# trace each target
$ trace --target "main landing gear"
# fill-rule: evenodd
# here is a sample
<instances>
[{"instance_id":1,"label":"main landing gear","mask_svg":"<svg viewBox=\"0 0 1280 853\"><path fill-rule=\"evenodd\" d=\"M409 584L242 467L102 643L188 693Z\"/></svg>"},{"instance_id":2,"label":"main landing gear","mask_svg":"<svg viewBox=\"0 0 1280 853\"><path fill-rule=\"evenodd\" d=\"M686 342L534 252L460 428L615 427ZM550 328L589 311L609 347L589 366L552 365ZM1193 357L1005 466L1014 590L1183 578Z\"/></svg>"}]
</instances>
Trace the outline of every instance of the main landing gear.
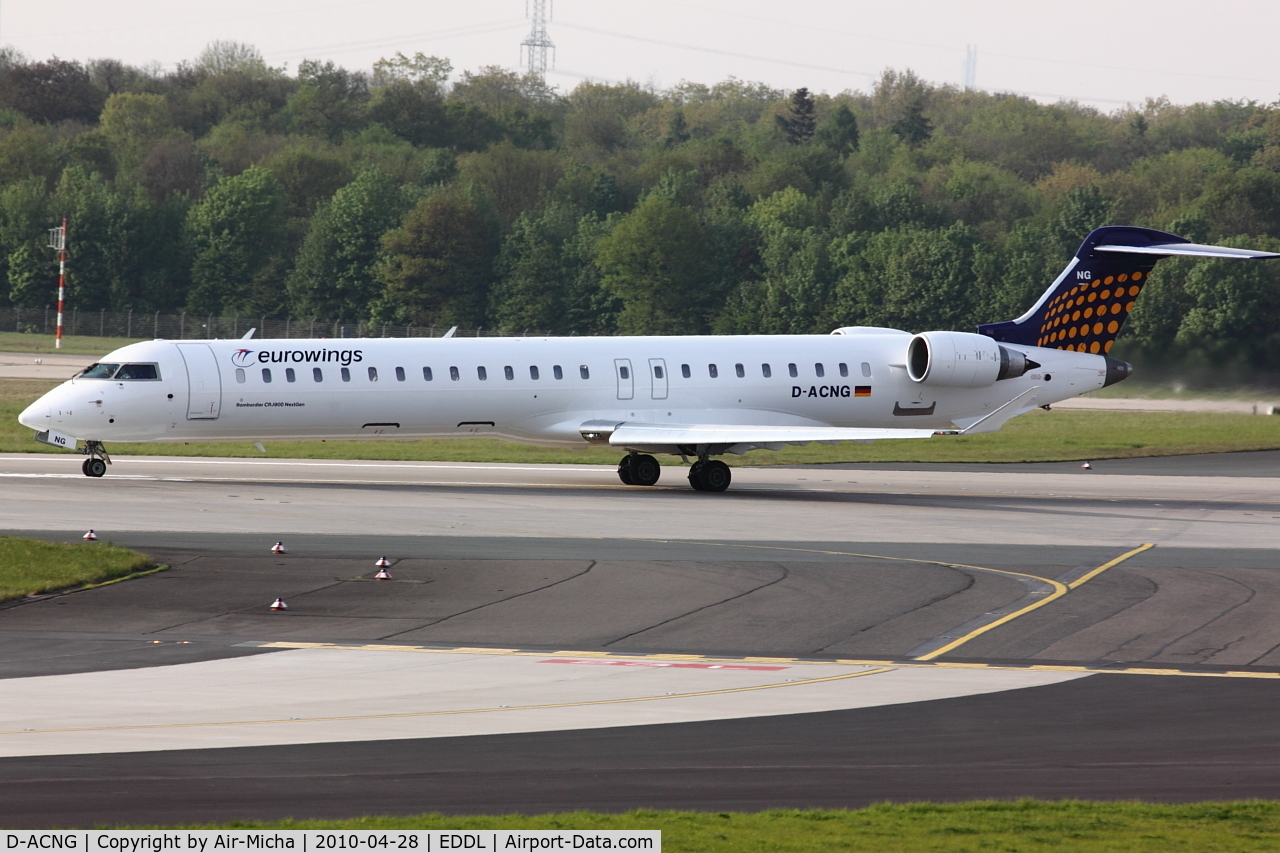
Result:
<instances>
[{"instance_id":1,"label":"main landing gear","mask_svg":"<svg viewBox=\"0 0 1280 853\"><path fill-rule=\"evenodd\" d=\"M83 452L90 458L86 458L82 464L82 472L89 477L99 478L105 475L107 467L111 463L110 458L100 441L86 441Z\"/></svg>"},{"instance_id":2,"label":"main landing gear","mask_svg":"<svg viewBox=\"0 0 1280 853\"><path fill-rule=\"evenodd\" d=\"M724 492L731 484L731 470L725 463L719 460L699 459L690 468L688 478L692 488L699 491L712 492ZM661 472L660 464L653 456L640 454L630 454L621 459L618 466L618 477L625 485L652 486L658 482Z\"/></svg>"},{"instance_id":3,"label":"main landing gear","mask_svg":"<svg viewBox=\"0 0 1280 853\"><path fill-rule=\"evenodd\" d=\"M628 485L651 486L656 484L660 478L661 470L660 464L652 455L630 454L620 460L618 468L618 476L623 483Z\"/></svg>"},{"instance_id":4,"label":"main landing gear","mask_svg":"<svg viewBox=\"0 0 1280 853\"><path fill-rule=\"evenodd\" d=\"M731 469L723 462L718 460L700 459L690 467L688 478L691 486L696 490L710 492L723 492L728 488L731 482Z\"/></svg>"}]
</instances>

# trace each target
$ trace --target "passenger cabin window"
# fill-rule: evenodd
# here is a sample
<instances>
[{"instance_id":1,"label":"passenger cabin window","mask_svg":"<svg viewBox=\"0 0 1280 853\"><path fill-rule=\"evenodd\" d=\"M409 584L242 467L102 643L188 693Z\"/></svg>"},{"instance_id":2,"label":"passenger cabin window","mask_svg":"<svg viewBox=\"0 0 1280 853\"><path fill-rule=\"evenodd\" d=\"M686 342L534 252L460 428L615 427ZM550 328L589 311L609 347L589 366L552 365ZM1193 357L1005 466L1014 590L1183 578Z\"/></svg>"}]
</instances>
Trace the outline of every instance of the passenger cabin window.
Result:
<instances>
[{"instance_id":1,"label":"passenger cabin window","mask_svg":"<svg viewBox=\"0 0 1280 853\"><path fill-rule=\"evenodd\" d=\"M870 378L872 374L870 363L864 362L861 365L861 372L864 377Z\"/></svg>"},{"instance_id":2,"label":"passenger cabin window","mask_svg":"<svg viewBox=\"0 0 1280 853\"><path fill-rule=\"evenodd\" d=\"M788 369L789 375L793 378L798 377L798 371L796 363L788 363Z\"/></svg>"},{"instance_id":3,"label":"passenger cabin window","mask_svg":"<svg viewBox=\"0 0 1280 853\"><path fill-rule=\"evenodd\" d=\"M487 371L485 367L479 366L477 369L477 376L480 381L487 381Z\"/></svg>"},{"instance_id":4,"label":"passenger cabin window","mask_svg":"<svg viewBox=\"0 0 1280 853\"><path fill-rule=\"evenodd\" d=\"M718 367L714 364L709 364L708 367L709 376L712 378L718 378Z\"/></svg>"},{"instance_id":5,"label":"passenger cabin window","mask_svg":"<svg viewBox=\"0 0 1280 853\"><path fill-rule=\"evenodd\" d=\"M294 383L296 380L296 376L294 368L286 368L285 373L287 383Z\"/></svg>"},{"instance_id":6,"label":"passenger cabin window","mask_svg":"<svg viewBox=\"0 0 1280 853\"><path fill-rule=\"evenodd\" d=\"M367 370L369 381L374 382L378 382L378 373L376 367L370 366Z\"/></svg>"},{"instance_id":7,"label":"passenger cabin window","mask_svg":"<svg viewBox=\"0 0 1280 853\"><path fill-rule=\"evenodd\" d=\"M262 376L263 383L272 383L272 374L270 368L263 368L261 372Z\"/></svg>"},{"instance_id":8,"label":"passenger cabin window","mask_svg":"<svg viewBox=\"0 0 1280 853\"><path fill-rule=\"evenodd\" d=\"M505 379L510 380L514 380L514 372L513 367L508 365L504 367L504 373Z\"/></svg>"},{"instance_id":9,"label":"passenger cabin window","mask_svg":"<svg viewBox=\"0 0 1280 853\"><path fill-rule=\"evenodd\" d=\"M117 381L124 380L156 380L160 378L155 364L124 364L114 376Z\"/></svg>"},{"instance_id":10,"label":"passenger cabin window","mask_svg":"<svg viewBox=\"0 0 1280 853\"><path fill-rule=\"evenodd\" d=\"M848 367L846 363L841 362L838 366L839 370L840 377L849 377L849 372Z\"/></svg>"},{"instance_id":11,"label":"passenger cabin window","mask_svg":"<svg viewBox=\"0 0 1280 853\"><path fill-rule=\"evenodd\" d=\"M321 368L315 367L313 369L313 381L317 383L323 383L323 373Z\"/></svg>"},{"instance_id":12,"label":"passenger cabin window","mask_svg":"<svg viewBox=\"0 0 1280 853\"><path fill-rule=\"evenodd\" d=\"M553 365L553 375L556 380L563 380L563 371L561 365Z\"/></svg>"},{"instance_id":13,"label":"passenger cabin window","mask_svg":"<svg viewBox=\"0 0 1280 853\"><path fill-rule=\"evenodd\" d=\"M771 378L771 366L767 363L763 363L761 366L763 378Z\"/></svg>"},{"instance_id":14,"label":"passenger cabin window","mask_svg":"<svg viewBox=\"0 0 1280 853\"><path fill-rule=\"evenodd\" d=\"M735 366L735 372L737 377L741 378L745 377L745 369L743 364L737 363Z\"/></svg>"},{"instance_id":15,"label":"passenger cabin window","mask_svg":"<svg viewBox=\"0 0 1280 853\"><path fill-rule=\"evenodd\" d=\"M403 367L396 366L395 373L397 381L405 382L406 376L405 371Z\"/></svg>"},{"instance_id":16,"label":"passenger cabin window","mask_svg":"<svg viewBox=\"0 0 1280 853\"><path fill-rule=\"evenodd\" d=\"M343 382L351 382L351 376L349 368L343 366L340 370L340 375Z\"/></svg>"},{"instance_id":17,"label":"passenger cabin window","mask_svg":"<svg viewBox=\"0 0 1280 853\"><path fill-rule=\"evenodd\" d=\"M630 372L628 366L619 366L619 374L620 378L625 380L630 378Z\"/></svg>"},{"instance_id":18,"label":"passenger cabin window","mask_svg":"<svg viewBox=\"0 0 1280 853\"><path fill-rule=\"evenodd\" d=\"M460 381L460 374L459 369L455 366L451 366L449 369L450 373L450 377L452 381Z\"/></svg>"},{"instance_id":19,"label":"passenger cabin window","mask_svg":"<svg viewBox=\"0 0 1280 853\"><path fill-rule=\"evenodd\" d=\"M80 378L95 379L110 379L121 366L117 364L95 363L85 370L80 376Z\"/></svg>"},{"instance_id":20,"label":"passenger cabin window","mask_svg":"<svg viewBox=\"0 0 1280 853\"><path fill-rule=\"evenodd\" d=\"M655 378L660 379L664 378L664 373L662 365L654 365L653 368Z\"/></svg>"},{"instance_id":21,"label":"passenger cabin window","mask_svg":"<svg viewBox=\"0 0 1280 853\"><path fill-rule=\"evenodd\" d=\"M531 379L534 380L539 380L539 371L537 366L530 366L529 370Z\"/></svg>"},{"instance_id":22,"label":"passenger cabin window","mask_svg":"<svg viewBox=\"0 0 1280 853\"><path fill-rule=\"evenodd\" d=\"M585 380L589 379L589 369L587 365L580 365L580 374L581 378Z\"/></svg>"},{"instance_id":23,"label":"passenger cabin window","mask_svg":"<svg viewBox=\"0 0 1280 853\"><path fill-rule=\"evenodd\" d=\"M681 367L682 376L687 379L691 377L691 367L687 364L682 364Z\"/></svg>"},{"instance_id":24,"label":"passenger cabin window","mask_svg":"<svg viewBox=\"0 0 1280 853\"><path fill-rule=\"evenodd\" d=\"M821 363L815 363L815 370L816 376L820 378L824 377L825 373L824 365Z\"/></svg>"},{"instance_id":25,"label":"passenger cabin window","mask_svg":"<svg viewBox=\"0 0 1280 853\"><path fill-rule=\"evenodd\" d=\"M432 369L427 366L423 366L422 370L424 381L433 381L433 376Z\"/></svg>"},{"instance_id":26,"label":"passenger cabin window","mask_svg":"<svg viewBox=\"0 0 1280 853\"><path fill-rule=\"evenodd\" d=\"M246 376L245 371L241 368L237 368L235 371L236 379L237 383L242 384L246 383Z\"/></svg>"}]
</instances>

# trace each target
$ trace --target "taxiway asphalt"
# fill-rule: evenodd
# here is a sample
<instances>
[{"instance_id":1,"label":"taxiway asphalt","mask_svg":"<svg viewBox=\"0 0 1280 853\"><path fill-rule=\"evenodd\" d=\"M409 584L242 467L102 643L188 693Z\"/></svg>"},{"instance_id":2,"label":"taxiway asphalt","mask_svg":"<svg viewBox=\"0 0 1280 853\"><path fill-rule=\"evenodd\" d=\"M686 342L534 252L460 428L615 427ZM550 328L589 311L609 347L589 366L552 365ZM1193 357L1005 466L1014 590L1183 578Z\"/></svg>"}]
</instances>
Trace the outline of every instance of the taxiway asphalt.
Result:
<instances>
[{"instance_id":1,"label":"taxiway asphalt","mask_svg":"<svg viewBox=\"0 0 1280 853\"><path fill-rule=\"evenodd\" d=\"M1279 478L1264 475L1275 454L1236 454L1115 467L884 466L737 469L734 489L720 496L691 492L673 467L657 489L626 488L604 467L119 458L104 480L83 479L70 456L0 455L0 509L7 532L76 542L84 529L153 555L173 568L129 583L0 605L0 820L11 826L66 826L380 813L545 811L577 808L854 806L880 800L1053 796L1181 800L1280 795L1272 768L1280 754L1280 641ZM373 580L377 556L392 559L392 581ZM291 605L283 614L266 609L277 595Z\"/></svg>"}]
</instances>

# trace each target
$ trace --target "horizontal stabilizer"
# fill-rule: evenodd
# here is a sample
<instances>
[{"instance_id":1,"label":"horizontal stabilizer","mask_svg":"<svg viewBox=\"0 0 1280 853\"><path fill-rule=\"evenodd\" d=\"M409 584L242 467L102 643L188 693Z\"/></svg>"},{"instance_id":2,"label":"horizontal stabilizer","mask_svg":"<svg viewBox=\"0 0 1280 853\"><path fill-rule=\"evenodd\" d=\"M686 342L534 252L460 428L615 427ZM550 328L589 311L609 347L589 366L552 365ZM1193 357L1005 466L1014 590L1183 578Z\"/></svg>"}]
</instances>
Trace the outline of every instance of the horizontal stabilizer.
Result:
<instances>
[{"instance_id":1,"label":"horizontal stabilizer","mask_svg":"<svg viewBox=\"0 0 1280 853\"><path fill-rule=\"evenodd\" d=\"M749 444L758 445L831 441L927 438L935 434L934 429L859 428L792 426L765 426L665 425L624 423L616 426L607 442L614 447L667 445L685 446Z\"/></svg>"},{"instance_id":2,"label":"horizontal stabilizer","mask_svg":"<svg viewBox=\"0 0 1280 853\"><path fill-rule=\"evenodd\" d=\"M1094 247L1094 251L1099 252L1169 256L1184 256L1232 259L1269 259L1280 258L1280 254L1253 250L1189 243L1173 243L1142 246L1112 245L1100 245Z\"/></svg>"}]
</instances>

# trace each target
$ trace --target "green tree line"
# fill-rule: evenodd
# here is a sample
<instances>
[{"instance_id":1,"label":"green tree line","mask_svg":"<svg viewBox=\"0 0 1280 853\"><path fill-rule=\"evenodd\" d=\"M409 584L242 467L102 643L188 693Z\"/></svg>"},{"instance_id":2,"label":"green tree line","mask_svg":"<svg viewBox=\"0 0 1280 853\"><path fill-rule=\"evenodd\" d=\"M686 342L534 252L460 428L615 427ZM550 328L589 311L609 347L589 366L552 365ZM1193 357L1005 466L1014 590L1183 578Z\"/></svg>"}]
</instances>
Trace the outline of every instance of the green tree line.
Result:
<instances>
[{"instance_id":1,"label":"green tree line","mask_svg":"<svg viewBox=\"0 0 1280 853\"><path fill-rule=\"evenodd\" d=\"M292 72L270 66L250 46L220 41L169 73L108 61L33 60L0 50L0 305L45 306L53 294L55 269L45 232L65 215L70 221L69 292L80 310L180 311L552 331L559 334L822 333L847 325L957 330L1016 316L1052 281L1088 230L1106 224L1133 224L1173 231L1192 240L1280 249L1280 105L1230 100L1186 106L1159 99L1108 114L1077 103L1040 104L1025 97L928 84L909 71L885 70L871 93L816 94L731 79L712 85L683 82L664 92L643 85L584 82L563 94L534 77L491 66L455 76L444 58L395 54L365 72L309 59ZM1280 368L1280 265L1167 262L1159 266L1123 335L1128 350L1225 358L1259 367Z\"/></svg>"}]
</instances>

